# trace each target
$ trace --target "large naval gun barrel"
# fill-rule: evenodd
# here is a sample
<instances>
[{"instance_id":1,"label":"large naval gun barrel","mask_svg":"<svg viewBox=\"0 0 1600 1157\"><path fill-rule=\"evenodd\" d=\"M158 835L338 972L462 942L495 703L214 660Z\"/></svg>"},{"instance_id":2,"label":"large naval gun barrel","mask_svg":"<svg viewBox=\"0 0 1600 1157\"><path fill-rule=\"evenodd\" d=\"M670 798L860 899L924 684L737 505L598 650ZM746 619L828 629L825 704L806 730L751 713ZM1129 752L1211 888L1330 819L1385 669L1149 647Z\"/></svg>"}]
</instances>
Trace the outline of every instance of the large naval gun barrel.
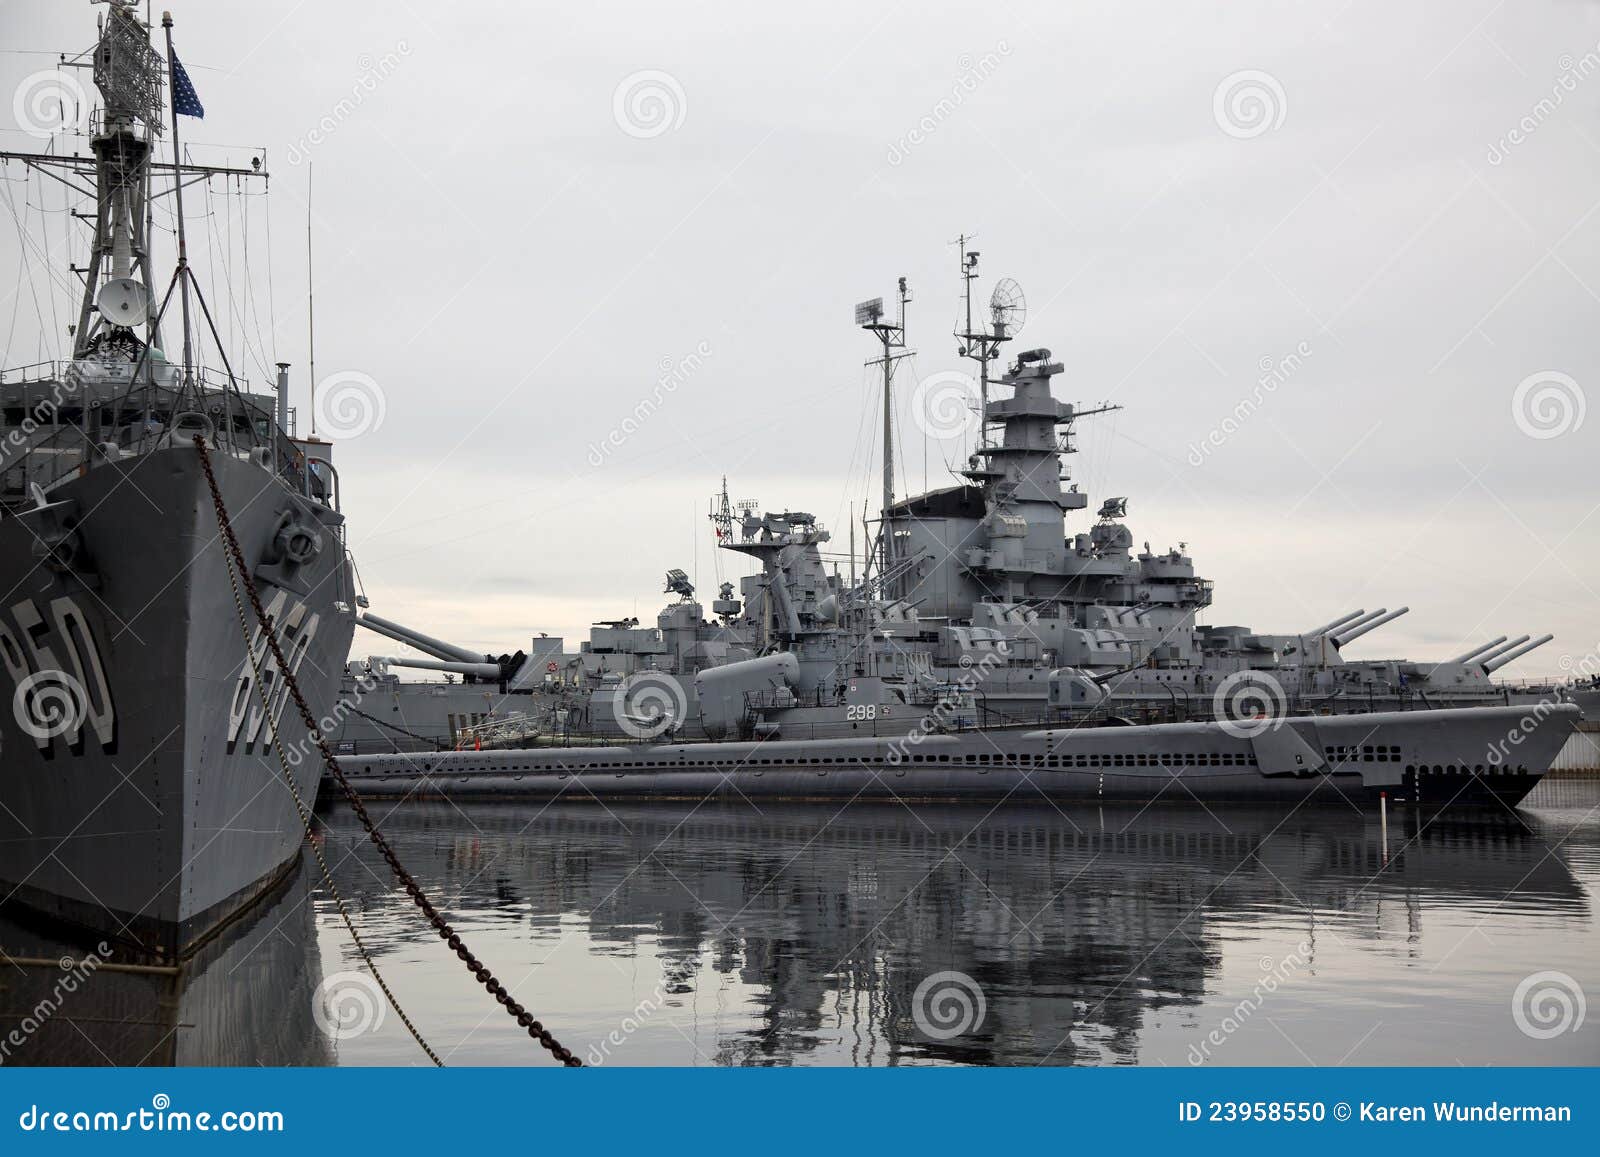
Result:
<instances>
[{"instance_id":1,"label":"large naval gun barrel","mask_svg":"<svg viewBox=\"0 0 1600 1157\"><path fill-rule=\"evenodd\" d=\"M1342 648L1358 638L1383 625L1409 612L1409 606L1403 606L1391 612L1381 612L1375 616L1357 622L1339 632L1332 640L1337 647Z\"/></svg>"},{"instance_id":2,"label":"large naval gun barrel","mask_svg":"<svg viewBox=\"0 0 1600 1157\"><path fill-rule=\"evenodd\" d=\"M421 633L367 611L358 617L357 622L371 630L397 641L416 647L440 660L484 665L484 654L465 649Z\"/></svg>"},{"instance_id":3,"label":"large naval gun barrel","mask_svg":"<svg viewBox=\"0 0 1600 1157\"><path fill-rule=\"evenodd\" d=\"M1483 664L1517 648L1528 642L1532 636L1524 634L1499 647L1477 656L1473 661L1479 664Z\"/></svg>"},{"instance_id":4,"label":"large naval gun barrel","mask_svg":"<svg viewBox=\"0 0 1600 1157\"><path fill-rule=\"evenodd\" d=\"M1329 641L1338 646L1338 637L1350 631L1374 620L1386 614L1388 609L1381 607L1375 611L1366 613L1326 634Z\"/></svg>"},{"instance_id":5,"label":"large naval gun barrel","mask_svg":"<svg viewBox=\"0 0 1600 1157\"><path fill-rule=\"evenodd\" d=\"M1544 645L1553 639L1553 634L1546 634L1510 651L1502 652L1483 664L1486 673L1491 673L1530 652Z\"/></svg>"},{"instance_id":6,"label":"large naval gun barrel","mask_svg":"<svg viewBox=\"0 0 1600 1157\"><path fill-rule=\"evenodd\" d=\"M502 669L499 663L417 659L394 656L372 656L368 661L375 667L397 666L467 675L498 681L502 676Z\"/></svg>"},{"instance_id":7,"label":"large naval gun barrel","mask_svg":"<svg viewBox=\"0 0 1600 1157\"><path fill-rule=\"evenodd\" d=\"M1507 641L1508 636L1502 635L1486 643L1470 650L1448 661L1457 664L1464 664L1499 647Z\"/></svg>"},{"instance_id":8,"label":"large naval gun barrel","mask_svg":"<svg viewBox=\"0 0 1600 1157\"><path fill-rule=\"evenodd\" d=\"M1304 637L1309 640L1323 637L1330 632L1366 615L1364 608L1343 616L1312 630L1304 633Z\"/></svg>"}]
</instances>

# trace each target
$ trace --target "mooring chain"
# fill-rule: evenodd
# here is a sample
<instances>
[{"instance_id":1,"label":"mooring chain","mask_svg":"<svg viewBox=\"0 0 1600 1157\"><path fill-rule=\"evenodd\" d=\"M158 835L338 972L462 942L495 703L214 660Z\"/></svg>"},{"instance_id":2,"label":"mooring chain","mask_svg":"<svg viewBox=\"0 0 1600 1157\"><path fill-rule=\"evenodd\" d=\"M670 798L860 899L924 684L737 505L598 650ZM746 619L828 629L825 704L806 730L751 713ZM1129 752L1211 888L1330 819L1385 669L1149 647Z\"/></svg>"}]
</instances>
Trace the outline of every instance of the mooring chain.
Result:
<instances>
[{"instance_id":1,"label":"mooring chain","mask_svg":"<svg viewBox=\"0 0 1600 1157\"><path fill-rule=\"evenodd\" d=\"M329 772L369 836L415 904L477 980L516 1021L551 1054L567 1067L580 1067L583 1061L564 1046L526 1009L464 944L461 937L438 911L401 862L369 814L361 798L344 775L301 692L296 677L281 651L271 619L265 610L231 524L213 469L204 437L196 433L194 440L212 497L227 550L232 555L280 675Z\"/></svg>"},{"instance_id":2,"label":"mooring chain","mask_svg":"<svg viewBox=\"0 0 1600 1157\"><path fill-rule=\"evenodd\" d=\"M402 726L388 722L350 705L350 712L368 720L377 726L431 745L438 752L448 751L452 749L430 737L411 731ZM396 754L401 754L399 747L393 740L388 739Z\"/></svg>"},{"instance_id":3,"label":"mooring chain","mask_svg":"<svg viewBox=\"0 0 1600 1157\"><path fill-rule=\"evenodd\" d=\"M255 677L255 690L279 763L282 783L292 799L325 886L358 952L384 996L417 1044L435 1065L442 1068L445 1064L421 1033L389 986L379 966L356 927L314 832L313 818L298 790L277 723L270 708L259 649L252 644L235 562L231 554L225 549L224 554L232 598L247 658Z\"/></svg>"}]
</instances>

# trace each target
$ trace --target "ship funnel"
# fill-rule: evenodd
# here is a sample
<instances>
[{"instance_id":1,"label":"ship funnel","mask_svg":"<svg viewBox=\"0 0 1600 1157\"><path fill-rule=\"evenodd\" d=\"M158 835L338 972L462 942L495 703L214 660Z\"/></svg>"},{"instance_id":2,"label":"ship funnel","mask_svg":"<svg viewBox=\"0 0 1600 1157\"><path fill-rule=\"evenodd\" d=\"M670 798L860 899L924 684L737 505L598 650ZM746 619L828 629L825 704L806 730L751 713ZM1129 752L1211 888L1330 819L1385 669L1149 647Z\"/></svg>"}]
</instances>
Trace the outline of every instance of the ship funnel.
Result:
<instances>
[{"instance_id":1,"label":"ship funnel","mask_svg":"<svg viewBox=\"0 0 1600 1157\"><path fill-rule=\"evenodd\" d=\"M1025 365L1040 362L1048 362L1051 356L1051 350L1043 347L1020 352L1017 356L1018 365Z\"/></svg>"},{"instance_id":2,"label":"ship funnel","mask_svg":"<svg viewBox=\"0 0 1600 1157\"><path fill-rule=\"evenodd\" d=\"M1501 635L1487 643L1474 648L1448 661L1457 664L1463 664L1498 647L1507 641L1507 636Z\"/></svg>"},{"instance_id":3,"label":"ship funnel","mask_svg":"<svg viewBox=\"0 0 1600 1157\"><path fill-rule=\"evenodd\" d=\"M1499 647L1488 652L1477 656L1473 661L1483 665L1491 660L1514 650L1530 640L1531 636L1524 634Z\"/></svg>"},{"instance_id":4,"label":"ship funnel","mask_svg":"<svg viewBox=\"0 0 1600 1157\"><path fill-rule=\"evenodd\" d=\"M1488 662L1484 663L1485 673L1491 673L1551 641L1555 637L1551 634L1547 634L1511 651L1503 653Z\"/></svg>"},{"instance_id":5,"label":"ship funnel","mask_svg":"<svg viewBox=\"0 0 1600 1157\"><path fill-rule=\"evenodd\" d=\"M1335 629L1348 624L1366 614L1365 610L1358 610L1304 633L1304 638L1313 639L1321 637Z\"/></svg>"},{"instance_id":6,"label":"ship funnel","mask_svg":"<svg viewBox=\"0 0 1600 1157\"><path fill-rule=\"evenodd\" d=\"M468 663L483 663L483 654L465 649L431 637L368 612L358 616L357 622L367 628L392 639L415 647L441 660Z\"/></svg>"},{"instance_id":7,"label":"ship funnel","mask_svg":"<svg viewBox=\"0 0 1600 1157\"><path fill-rule=\"evenodd\" d=\"M1332 640L1336 647L1342 647L1373 630L1394 620L1409 612L1409 606L1404 606L1392 612L1381 613L1377 616L1360 621L1342 630Z\"/></svg>"}]
</instances>

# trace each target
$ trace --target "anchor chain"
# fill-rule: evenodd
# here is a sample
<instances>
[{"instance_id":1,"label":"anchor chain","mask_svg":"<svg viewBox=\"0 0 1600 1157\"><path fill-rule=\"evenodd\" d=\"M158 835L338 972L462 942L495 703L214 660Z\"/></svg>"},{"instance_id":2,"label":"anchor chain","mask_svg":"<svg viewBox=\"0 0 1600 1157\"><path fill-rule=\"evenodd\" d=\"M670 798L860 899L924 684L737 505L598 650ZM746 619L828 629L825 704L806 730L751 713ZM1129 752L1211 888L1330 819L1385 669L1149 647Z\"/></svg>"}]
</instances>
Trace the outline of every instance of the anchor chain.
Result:
<instances>
[{"instance_id":1,"label":"anchor chain","mask_svg":"<svg viewBox=\"0 0 1600 1157\"><path fill-rule=\"evenodd\" d=\"M227 550L231 554L279 672L311 737L323 758L326 767L369 836L410 897L436 931L479 982L520 1026L566 1067L582 1067L582 1061L554 1037L469 950L451 924L437 910L421 887L405 868L369 814L361 798L344 775L299 688L297 680L281 651L272 622L265 610L235 534L213 468L204 437L196 433L194 439Z\"/></svg>"},{"instance_id":2,"label":"anchor chain","mask_svg":"<svg viewBox=\"0 0 1600 1157\"><path fill-rule=\"evenodd\" d=\"M368 720L378 727L431 745L435 751L442 752L451 750L449 747L430 737L409 730L402 726L391 723L352 706L350 709L351 713ZM390 743L399 754L398 745L391 739Z\"/></svg>"}]
</instances>

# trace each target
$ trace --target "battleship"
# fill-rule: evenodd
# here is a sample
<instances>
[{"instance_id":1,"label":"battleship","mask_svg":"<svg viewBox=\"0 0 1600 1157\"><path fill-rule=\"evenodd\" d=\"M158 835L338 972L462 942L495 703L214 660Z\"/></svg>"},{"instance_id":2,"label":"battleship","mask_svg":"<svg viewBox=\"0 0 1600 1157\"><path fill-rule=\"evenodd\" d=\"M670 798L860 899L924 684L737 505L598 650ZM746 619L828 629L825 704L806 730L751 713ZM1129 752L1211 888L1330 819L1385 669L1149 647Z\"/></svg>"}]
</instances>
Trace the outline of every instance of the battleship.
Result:
<instances>
[{"instance_id":1,"label":"battleship","mask_svg":"<svg viewBox=\"0 0 1600 1157\"><path fill-rule=\"evenodd\" d=\"M731 502L725 479L708 512L719 551L752 559L756 572L721 586L708 614L685 570L667 571L668 602L650 626L630 617L599 622L575 652L559 637L542 636L514 654L480 654L368 611L359 624L403 647L353 664L346 685L365 689L339 736L346 755L600 741L893 738L907 719L933 715L942 730L1042 727L1108 719L1136 723L1213 721L1255 714L1348 715L1574 702L1592 709L1600 700L1593 687L1501 684L1493 675L1552 638L1502 635L1442 661L1356 660L1345 649L1408 612L1409 607L1352 610L1308 629L1277 633L1197 622L1214 601L1214 584L1199 574L1185 546L1135 553L1125 497L1106 498L1089 518L1090 498L1070 476L1077 424L1112 407L1081 408L1056 399L1053 383L1065 368L1044 348L1021 351L993 382L989 370L1026 319L1021 290L1003 279L990 299L988 325L974 325L972 293L980 256L961 246L966 320L956 334L959 352L977 363L973 393L984 418L961 484L897 500L893 483L894 442L885 437L882 517L858 578L853 524L848 555L828 554L831 536L810 513ZM861 303L855 320L878 344L887 431L896 363L905 355L905 310L911 296L902 279L896 316L888 321L882 299ZM444 675L445 682L401 681L400 668Z\"/></svg>"},{"instance_id":2,"label":"battleship","mask_svg":"<svg viewBox=\"0 0 1600 1157\"><path fill-rule=\"evenodd\" d=\"M821 552L829 537L810 513L734 508L725 489L710 512L720 550L753 558L760 571L721 589L708 620L685 571L668 572L667 590L679 596L649 629L630 619L599 623L575 656L557 639L533 640L529 653L478 655L367 611L359 623L424 655L373 657L362 677L403 665L461 677L463 684L405 693L383 684L346 724L343 770L363 794L691 796L722 792L785 797L1008 798L1016 794L1113 800L1402 801L1433 807L1519 802L1555 761L1583 714L1560 688L1504 689L1488 675L1548 639L1497 640L1445 664L1345 664L1340 650L1407 609L1350 612L1313 630L1280 637L1195 624L1213 591L1181 551L1133 556L1122 497L1103 501L1093 525L1075 531L1068 522L1090 503L1065 467L1075 421L1106 409L1081 410L1055 398L1052 382L1065 368L1044 347L1021 351L993 383L987 368L1016 333L1020 292L1005 287L993 297L991 325L958 333L962 351L977 360L982 433L959 486L895 500L892 441L885 436L882 518L861 579L842 576ZM891 430L894 367L905 354L905 280L892 322L880 298L857 306L857 323L880 343L885 431ZM419 706L447 709L448 743L419 730ZM962 270L970 291L978 254L962 251Z\"/></svg>"},{"instance_id":3,"label":"battleship","mask_svg":"<svg viewBox=\"0 0 1600 1157\"><path fill-rule=\"evenodd\" d=\"M172 49L171 16L164 15L165 57L133 2L113 0L102 14L95 46L61 65L90 72L101 101L83 126L89 151L74 151L74 134L56 133L46 153L0 152L2 162L82 195L90 238L80 309L61 360L7 368L0 377L0 651L7 693L0 714L0 894L8 915L20 910L109 943L120 961L184 958L270 889L293 863L304 834L295 794L309 802L318 786L308 761L290 774L273 747L304 745L308 732L286 708L288 686L233 584L253 581L279 632L287 664L311 704L331 705L352 637L355 596L330 445L293 435L287 365L279 365L274 389L259 393L237 375L212 325L213 309L187 262L183 187L207 181L248 182L262 177L260 158L244 169L183 161L178 116L204 112ZM158 203L175 223L176 272L158 297L155 214ZM218 536L225 509L254 572L236 577ZM209 331L221 368L200 365L200 337ZM182 358L169 359L164 339L181 338ZM159 159L169 133L172 161Z\"/></svg>"}]
</instances>

